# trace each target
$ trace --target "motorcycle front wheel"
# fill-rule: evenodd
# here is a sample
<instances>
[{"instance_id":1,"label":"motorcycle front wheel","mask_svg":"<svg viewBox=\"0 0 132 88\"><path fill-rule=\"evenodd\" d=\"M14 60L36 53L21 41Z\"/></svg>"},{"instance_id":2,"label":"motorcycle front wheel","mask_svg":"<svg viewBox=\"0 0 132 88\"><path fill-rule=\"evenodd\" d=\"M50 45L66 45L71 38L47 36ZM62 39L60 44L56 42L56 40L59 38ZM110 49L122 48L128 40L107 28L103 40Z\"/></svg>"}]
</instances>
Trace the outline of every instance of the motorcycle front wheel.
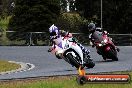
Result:
<instances>
[{"instance_id":1,"label":"motorcycle front wheel","mask_svg":"<svg viewBox=\"0 0 132 88\"><path fill-rule=\"evenodd\" d=\"M79 62L78 62L74 56L70 53L69 52L66 56L68 60L69 58L70 63L78 69L80 66Z\"/></svg>"},{"instance_id":2,"label":"motorcycle front wheel","mask_svg":"<svg viewBox=\"0 0 132 88\"><path fill-rule=\"evenodd\" d=\"M110 58L114 61L118 61L117 53L111 46L109 51L107 51L107 56Z\"/></svg>"}]
</instances>

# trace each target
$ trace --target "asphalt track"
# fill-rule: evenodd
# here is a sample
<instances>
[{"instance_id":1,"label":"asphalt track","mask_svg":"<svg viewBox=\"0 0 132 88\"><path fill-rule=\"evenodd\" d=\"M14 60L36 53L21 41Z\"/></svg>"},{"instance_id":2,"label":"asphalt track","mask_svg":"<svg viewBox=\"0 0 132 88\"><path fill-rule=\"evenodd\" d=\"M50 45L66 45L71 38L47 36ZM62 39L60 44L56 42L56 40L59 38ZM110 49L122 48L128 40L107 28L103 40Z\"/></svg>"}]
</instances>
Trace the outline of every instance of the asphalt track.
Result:
<instances>
[{"instance_id":1,"label":"asphalt track","mask_svg":"<svg viewBox=\"0 0 132 88\"><path fill-rule=\"evenodd\" d=\"M49 47L47 46L11 46L0 46L0 59L2 59L6 60L19 62L30 63L35 65L35 68L30 70L14 73L7 74L1 75L0 76L0 80L9 79L23 78L32 77L53 76L58 75L62 75L77 74L77 71L75 67L73 67L66 62L62 59L60 60L56 58L52 54L47 52L47 51ZM86 72L89 73L95 73L106 72L119 71L123 71L132 70L132 46L120 46L118 47L122 50L118 53L119 61L102 61L102 57L97 54L95 49L88 46L87 49L90 49L91 53L91 57L92 57L96 64L94 68L90 69L86 69Z\"/></svg>"}]
</instances>

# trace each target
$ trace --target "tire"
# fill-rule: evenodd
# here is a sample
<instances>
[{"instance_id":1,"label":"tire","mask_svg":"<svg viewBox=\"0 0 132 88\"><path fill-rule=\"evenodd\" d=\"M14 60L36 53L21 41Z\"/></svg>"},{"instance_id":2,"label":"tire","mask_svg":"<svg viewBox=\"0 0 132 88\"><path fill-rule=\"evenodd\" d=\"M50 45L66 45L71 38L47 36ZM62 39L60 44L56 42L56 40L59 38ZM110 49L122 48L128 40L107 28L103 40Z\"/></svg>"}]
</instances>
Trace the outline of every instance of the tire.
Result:
<instances>
[{"instance_id":1,"label":"tire","mask_svg":"<svg viewBox=\"0 0 132 88\"><path fill-rule=\"evenodd\" d=\"M71 64L77 68L77 70L80 66L80 65L77 61L75 57L72 57L74 56L70 53L69 52L66 56L69 60Z\"/></svg>"},{"instance_id":2,"label":"tire","mask_svg":"<svg viewBox=\"0 0 132 88\"><path fill-rule=\"evenodd\" d=\"M91 59L85 66L88 68L92 68L96 65L95 64Z\"/></svg>"},{"instance_id":3,"label":"tire","mask_svg":"<svg viewBox=\"0 0 132 88\"><path fill-rule=\"evenodd\" d=\"M118 61L117 52L111 48L108 53L109 54L111 59L114 61Z\"/></svg>"},{"instance_id":4,"label":"tire","mask_svg":"<svg viewBox=\"0 0 132 88\"><path fill-rule=\"evenodd\" d=\"M87 80L85 76L80 76L77 78L77 82L80 86L81 85L85 84Z\"/></svg>"}]
</instances>

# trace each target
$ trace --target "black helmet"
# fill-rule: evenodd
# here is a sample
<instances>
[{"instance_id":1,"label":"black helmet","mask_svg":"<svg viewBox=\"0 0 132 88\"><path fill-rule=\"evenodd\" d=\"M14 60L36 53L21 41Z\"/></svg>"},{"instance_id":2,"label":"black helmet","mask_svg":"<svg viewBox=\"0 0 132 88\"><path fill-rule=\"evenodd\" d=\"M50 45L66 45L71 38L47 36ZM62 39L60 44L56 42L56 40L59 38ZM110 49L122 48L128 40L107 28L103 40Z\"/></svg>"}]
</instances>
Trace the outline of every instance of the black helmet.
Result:
<instances>
[{"instance_id":1,"label":"black helmet","mask_svg":"<svg viewBox=\"0 0 132 88\"><path fill-rule=\"evenodd\" d=\"M96 27L94 23L90 23L88 26L89 31L93 31L97 28Z\"/></svg>"}]
</instances>

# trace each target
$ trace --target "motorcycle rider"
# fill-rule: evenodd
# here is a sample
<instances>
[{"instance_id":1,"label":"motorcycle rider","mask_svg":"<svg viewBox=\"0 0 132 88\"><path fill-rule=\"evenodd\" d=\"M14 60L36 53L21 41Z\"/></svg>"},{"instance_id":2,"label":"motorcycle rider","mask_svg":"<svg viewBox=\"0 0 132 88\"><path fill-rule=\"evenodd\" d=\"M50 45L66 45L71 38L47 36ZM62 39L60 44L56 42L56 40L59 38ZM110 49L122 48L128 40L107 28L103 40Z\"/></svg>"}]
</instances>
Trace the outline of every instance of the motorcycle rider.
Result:
<instances>
[{"instance_id":1,"label":"motorcycle rider","mask_svg":"<svg viewBox=\"0 0 132 88\"><path fill-rule=\"evenodd\" d=\"M50 39L52 43L53 46L51 46L53 47L48 50L49 52L52 51L52 48L55 48L55 45L60 46L58 47L62 48L61 44L62 38L63 37L73 41L74 43L75 41L78 45L78 47L79 45L82 50L84 55L89 56L90 50L88 50L83 46L74 39L76 38L73 38L72 34L63 30L59 30L58 27L57 27L53 24L54 25L50 26L49 31L50 35ZM57 58L60 59L61 59L59 55L56 53L55 53Z\"/></svg>"},{"instance_id":2,"label":"motorcycle rider","mask_svg":"<svg viewBox=\"0 0 132 88\"><path fill-rule=\"evenodd\" d=\"M59 32L58 27L57 27L53 24L54 25L50 26L49 30L50 38L50 42L52 45L53 46L49 48L48 52L50 52L57 47L56 46L56 45L61 48L62 48L61 44L62 38L61 40L61 36ZM62 58L58 57L56 58L60 59Z\"/></svg>"},{"instance_id":3,"label":"motorcycle rider","mask_svg":"<svg viewBox=\"0 0 132 88\"><path fill-rule=\"evenodd\" d=\"M93 48L95 45L95 41L97 41L103 36L101 35L106 35L106 37L108 33L106 32L108 31L102 31L102 29L98 27L96 27L95 23L91 22L88 26L89 31L90 33L89 37L90 41L90 43L92 46ZM114 47L115 47L118 52L121 50L113 44L115 43L112 43ZM98 50L97 49L97 53L100 54ZM104 57L103 57L104 59L106 58Z\"/></svg>"},{"instance_id":4,"label":"motorcycle rider","mask_svg":"<svg viewBox=\"0 0 132 88\"><path fill-rule=\"evenodd\" d=\"M72 34L66 31L62 30L60 30L60 34L64 37L67 37L73 41L77 43L77 44L82 50L84 54L84 55L89 56L90 50L87 50L82 44L78 43L76 39L72 36Z\"/></svg>"}]
</instances>

